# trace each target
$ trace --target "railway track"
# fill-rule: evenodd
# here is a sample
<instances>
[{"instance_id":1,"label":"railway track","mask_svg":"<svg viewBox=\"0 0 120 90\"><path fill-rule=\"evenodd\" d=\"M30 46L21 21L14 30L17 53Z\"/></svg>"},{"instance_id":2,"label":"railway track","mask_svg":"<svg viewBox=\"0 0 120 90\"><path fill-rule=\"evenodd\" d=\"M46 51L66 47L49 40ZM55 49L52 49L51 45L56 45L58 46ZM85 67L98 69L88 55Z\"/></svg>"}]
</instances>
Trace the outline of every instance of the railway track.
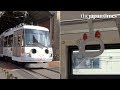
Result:
<instances>
[{"instance_id":1,"label":"railway track","mask_svg":"<svg viewBox=\"0 0 120 90\"><path fill-rule=\"evenodd\" d=\"M37 75L39 75L45 77L45 79L60 79L60 73L59 73L55 71L50 69L45 68L43 69L27 69L27 71L31 72Z\"/></svg>"},{"instance_id":2,"label":"railway track","mask_svg":"<svg viewBox=\"0 0 120 90\"><path fill-rule=\"evenodd\" d=\"M6 62L8 63L1 61L0 62L1 62L0 67L5 64L10 64L5 66L9 66L9 65L15 68L11 70L7 70L11 73L19 79L60 79L60 72L56 70L48 68L33 69L28 69L21 67L21 66L10 63Z\"/></svg>"},{"instance_id":3,"label":"railway track","mask_svg":"<svg viewBox=\"0 0 120 90\"><path fill-rule=\"evenodd\" d=\"M57 71L51 69L45 68L43 69L32 69L29 71L36 73L45 77L49 79L60 79L60 73Z\"/></svg>"}]
</instances>

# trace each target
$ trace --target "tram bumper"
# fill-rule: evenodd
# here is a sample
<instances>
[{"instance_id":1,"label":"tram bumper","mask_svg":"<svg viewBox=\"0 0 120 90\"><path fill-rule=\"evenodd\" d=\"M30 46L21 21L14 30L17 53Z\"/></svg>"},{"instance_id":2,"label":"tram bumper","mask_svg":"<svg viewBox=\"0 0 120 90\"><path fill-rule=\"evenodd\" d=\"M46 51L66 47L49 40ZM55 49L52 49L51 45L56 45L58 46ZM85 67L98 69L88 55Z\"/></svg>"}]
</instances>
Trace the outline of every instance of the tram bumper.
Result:
<instances>
[{"instance_id":1,"label":"tram bumper","mask_svg":"<svg viewBox=\"0 0 120 90\"><path fill-rule=\"evenodd\" d=\"M52 58L34 58L28 57L30 58L26 57L28 58L22 58L22 60L20 61L25 62L51 62L52 60Z\"/></svg>"}]
</instances>

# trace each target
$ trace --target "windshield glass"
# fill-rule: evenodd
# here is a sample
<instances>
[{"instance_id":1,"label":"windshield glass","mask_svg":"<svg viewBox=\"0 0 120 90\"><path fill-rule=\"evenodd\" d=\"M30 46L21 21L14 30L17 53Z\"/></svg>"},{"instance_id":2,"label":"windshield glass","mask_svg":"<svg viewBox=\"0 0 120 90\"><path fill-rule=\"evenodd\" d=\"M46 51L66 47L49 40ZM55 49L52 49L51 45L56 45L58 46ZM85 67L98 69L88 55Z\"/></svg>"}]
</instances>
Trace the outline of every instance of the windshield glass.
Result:
<instances>
[{"instance_id":1,"label":"windshield glass","mask_svg":"<svg viewBox=\"0 0 120 90\"><path fill-rule=\"evenodd\" d=\"M35 43L41 44L41 45L46 47L50 47L50 40L49 35L49 31L38 30L32 29L25 29L25 44L26 46L31 45Z\"/></svg>"}]
</instances>

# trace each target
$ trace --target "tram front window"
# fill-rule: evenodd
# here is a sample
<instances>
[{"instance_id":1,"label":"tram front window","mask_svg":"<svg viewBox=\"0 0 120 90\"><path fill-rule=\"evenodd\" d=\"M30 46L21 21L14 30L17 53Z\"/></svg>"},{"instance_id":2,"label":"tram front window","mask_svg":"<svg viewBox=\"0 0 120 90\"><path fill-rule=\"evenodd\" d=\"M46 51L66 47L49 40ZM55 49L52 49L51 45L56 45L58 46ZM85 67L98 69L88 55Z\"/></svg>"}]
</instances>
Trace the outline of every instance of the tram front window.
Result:
<instances>
[{"instance_id":1,"label":"tram front window","mask_svg":"<svg viewBox=\"0 0 120 90\"><path fill-rule=\"evenodd\" d=\"M41 45L41 46L50 47L50 40L49 35L49 31L38 30L32 29L26 29L25 32L25 46L34 45L32 44L37 43Z\"/></svg>"},{"instance_id":2,"label":"tram front window","mask_svg":"<svg viewBox=\"0 0 120 90\"><path fill-rule=\"evenodd\" d=\"M113 44L111 48L111 46L105 46L107 47L101 55L93 58L89 58L83 57L81 58L80 54L79 56L79 52L78 50L74 50L71 52L71 56L72 74L75 75L120 75L120 51L119 47L120 49L119 45L113 46ZM85 50L88 51L97 51L95 50Z\"/></svg>"}]
</instances>

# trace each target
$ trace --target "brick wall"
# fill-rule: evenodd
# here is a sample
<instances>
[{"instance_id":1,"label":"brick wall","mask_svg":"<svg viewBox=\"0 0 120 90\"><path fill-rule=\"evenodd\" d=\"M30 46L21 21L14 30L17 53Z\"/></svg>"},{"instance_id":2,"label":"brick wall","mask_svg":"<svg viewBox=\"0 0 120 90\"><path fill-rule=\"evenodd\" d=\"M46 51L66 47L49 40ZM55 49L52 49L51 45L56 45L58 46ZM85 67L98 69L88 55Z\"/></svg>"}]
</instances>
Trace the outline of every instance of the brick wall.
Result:
<instances>
[{"instance_id":1,"label":"brick wall","mask_svg":"<svg viewBox=\"0 0 120 90\"><path fill-rule=\"evenodd\" d=\"M50 31L50 20L46 20L48 21L45 21L37 24L40 26L42 26L48 28Z\"/></svg>"}]
</instances>

